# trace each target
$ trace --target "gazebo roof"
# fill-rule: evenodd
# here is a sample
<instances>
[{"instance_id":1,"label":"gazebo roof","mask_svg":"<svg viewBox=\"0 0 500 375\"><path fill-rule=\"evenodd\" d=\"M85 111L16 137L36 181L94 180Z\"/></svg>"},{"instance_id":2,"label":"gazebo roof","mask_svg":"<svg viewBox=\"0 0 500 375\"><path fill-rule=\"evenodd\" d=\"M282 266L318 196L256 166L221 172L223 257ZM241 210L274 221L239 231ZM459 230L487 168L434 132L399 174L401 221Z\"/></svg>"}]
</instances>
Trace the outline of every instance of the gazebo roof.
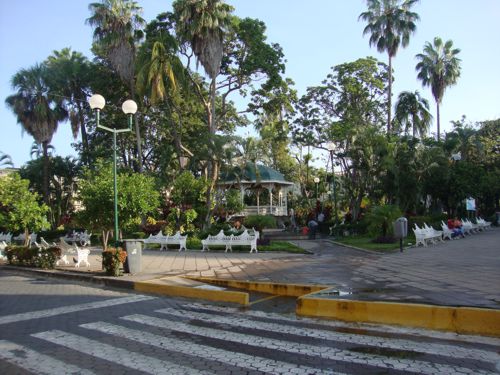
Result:
<instances>
[{"instance_id":1,"label":"gazebo roof","mask_svg":"<svg viewBox=\"0 0 500 375\"><path fill-rule=\"evenodd\" d=\"M293 185L293 183L285 180L284 176L279 172L269 167L262 165L251 163L247 163L243 169L237 167L227 174L221 176L219 184L223 185L244 184L248 185L251 184L266 184L273 183L279 185Z\"/></svg>"}]
</instances>

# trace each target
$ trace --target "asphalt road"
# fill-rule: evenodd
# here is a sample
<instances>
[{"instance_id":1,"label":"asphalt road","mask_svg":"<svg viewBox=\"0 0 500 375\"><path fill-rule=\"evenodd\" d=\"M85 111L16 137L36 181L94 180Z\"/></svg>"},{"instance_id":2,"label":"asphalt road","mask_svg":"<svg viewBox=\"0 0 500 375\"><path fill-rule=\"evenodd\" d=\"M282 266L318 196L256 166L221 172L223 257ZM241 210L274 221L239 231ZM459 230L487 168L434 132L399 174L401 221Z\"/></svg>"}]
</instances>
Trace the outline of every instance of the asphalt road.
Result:
<instances>
[{"instance_id":1,"label":"asphalt road","mask_svg":"<svg viewBox=\"0 0 500 375\"><path fill-rule=\"evenodd\" d=\"M404 374L408 373L429 374L490 374L499 372L500 339L373 325L350 324L333 321L297 318L287 309L280 309L280 302L267 299L260 310L258 302L248 309L163 297L150 296L52 279L39 278L11 271L0 270L0 374L7 374L198 374Z\"/></svg>"}]
</instances>

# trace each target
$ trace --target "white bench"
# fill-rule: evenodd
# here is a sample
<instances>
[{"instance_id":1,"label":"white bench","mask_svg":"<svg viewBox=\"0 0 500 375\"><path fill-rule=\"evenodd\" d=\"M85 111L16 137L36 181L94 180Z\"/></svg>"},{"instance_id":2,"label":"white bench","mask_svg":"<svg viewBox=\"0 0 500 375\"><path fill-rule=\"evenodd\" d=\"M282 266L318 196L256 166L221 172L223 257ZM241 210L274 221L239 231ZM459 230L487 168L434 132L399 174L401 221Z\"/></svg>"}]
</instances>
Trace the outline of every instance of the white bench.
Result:
<instances>
[{"instance_id":1,"label":"white bench","mask_svg":"<svg viewBox=\"0 0 500 375\"><path fill-rule=\"evenodd\" d=\"M232 246L250 246L250 253L254 252L258 252L257 247L257 240L259 237L259 232L255 231L254 230L254 234L249 233L245 228L244 232L239 235L225 235L222 229L218 234L214 236L210 235L205 239L201 241L203 246L202 251L209 251L209 246L225 246L225 252L230 251L232 252Z\"/></svg>"},{"instance_id":2,"label":"white bench","mask_svg":"<svg viewBox=\"0 0 500 375\"><path fill-rule=\"evenodd\" d=\"M415 223L415 229L413 229L416 239L416 245L417 247L420 243L421 244L425 247L427 247L428 243L428 241L432 243L436 243L438 239L442 241L442 231L437 231L430 227L427 227L424 223L425 227L423 228L419 228Z\"/></svg>"},{"instance_id":3,"label":"white bench","mask_svg":"<svg viewBox=\"0 0 500 375\"><path fill-rule=\"evenodd\" d=\"M3 241L7 243L7 244L11 243L13 235L9 232L10 233L0 233L0 241Z\"/></svg>"},{"instance_id":4,"label":"white bench","mask_svg":"<svg viewBox=\"0 0 500 375\"><path fill-rule=\"evenodd\" d=\"M180 232L176 232L174 236L164 235L160 232L155 235L151 235L143 241L148 244L160 244L160 251L164 249L167 250L167 245L179 245L179 252L183 250L186 251L187 241L187 235L181 236Z\"/></svg>"},{"instance_id":5,"label":"white bench","mask_svg":"<svg viewBox=\"0 0 500 375\"><path fill-rule=\"evenodd\" d=\"M91 244L91 240L92 233L89 234L87 231L82 232L78 232L74 231L69 235L65 235L67 236L62 237L64 241L71 243L78 243L82 246L86 246Z\"/></svg>"},{"instance_id":6,"label":"white bench","mask_svg":"<svg viewBox=\"0 0 500 375\"><path fill-rule=\"evenodd\" d=\"M455 239L453 236L453 230L449 228L447 224L442 221L441 223L442 231L442 237L443 239L447 238L451 240Z\"/></svg>"},{"instance_id":7,"label":"white bench","mask_svg":"<svg viewBox=\"0 0 500 375\"><path fill-rule=\"evenodd\" d=\"M87 267L90 267L90 263L88 261L88 257L90 253L90 251L89 249L85 249L77 248L77 258L75 266L75 268L79 268L81 263L85 263Z\"/></svg>"},{"instance_id":8,"label":"white bench","mask_svg":"<svg viewBox=\"0 0 500 375\"><path fill-rule=\"evenodd\" d=\"M484 229L490 229L492 223L485 220L479 217L476 220L478 225Z\"/></svg>"}]
</instances>

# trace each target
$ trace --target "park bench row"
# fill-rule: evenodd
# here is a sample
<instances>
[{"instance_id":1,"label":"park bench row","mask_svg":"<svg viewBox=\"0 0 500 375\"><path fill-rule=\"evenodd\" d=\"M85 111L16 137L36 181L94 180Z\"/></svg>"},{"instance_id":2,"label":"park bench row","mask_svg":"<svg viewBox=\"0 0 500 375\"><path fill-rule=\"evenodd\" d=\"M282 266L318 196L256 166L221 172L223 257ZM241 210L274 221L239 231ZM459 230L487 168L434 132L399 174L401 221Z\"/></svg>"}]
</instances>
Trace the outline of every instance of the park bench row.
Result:
<instances>
[{"instance_id":1,"label":"park bench row","mask_svg":"<svg viewBox=\"0 0 500 375\"><path fill-rule=\"evenodd\" d=\"M210 250L209 246L225 246L225 251L232 251L232 246L250 246L250 253L254 252L258 252L257 247L257 241L259 238L259 232L254 230L249 230L245 228L242 233L238 235L232 234L226 235L222 229L217 235L210 235L205 239L201 241L202 245L202 251L208 251ZM179 231L174 235L171 236L167 235L163 235L161 232L155 235L151 235L144 240L145 244L160 244L160 250L167 249L167 245L179 245L179 251L186 250L187 239L187 235L181 235Z\"/></svg>"},{"instance_id":2,"label":"park bench row","mask_svg":"<svg viewBox=\"0 0 500 375\"><path fill-rule=\"evenodd\" d=\"M454 231L448 227L448 226L443 220L441 223L441 231L435 229L424 223L422 229L415 224L414 232L416 240L416 246L422 245L426 247L430 244L434 244L440 241L443 242L447 238L451 240L459 237L454 235ZM481 231L489 229L491 227L491 223L481 218L476 218L476 224L467 219L462 220L462 230L464 236L480 232Z\"/></svg>"}]
</instances>

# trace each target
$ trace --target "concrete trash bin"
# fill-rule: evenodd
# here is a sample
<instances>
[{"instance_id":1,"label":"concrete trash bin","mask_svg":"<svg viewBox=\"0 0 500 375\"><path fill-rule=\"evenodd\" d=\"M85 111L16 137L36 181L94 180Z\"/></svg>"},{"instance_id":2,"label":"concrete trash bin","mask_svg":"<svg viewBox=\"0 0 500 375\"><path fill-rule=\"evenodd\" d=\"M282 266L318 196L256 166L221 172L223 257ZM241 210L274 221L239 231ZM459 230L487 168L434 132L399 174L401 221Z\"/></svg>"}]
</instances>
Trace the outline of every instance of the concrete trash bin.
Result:
<instances>
[{"instance_id":1,"label":"concrete trash bin","mask_svg":"<svg viewBox=\"0 0 500 375\"><path fill-rule=\"evenodd\" d=\"M130 240L123 240L124 246L127 253L126 263L125 268L125 272L130 272L128 273L135 274L141 272L141 261L143 244L144 240L138 240L132 239Z\"/></svg>"}]
</instances>

